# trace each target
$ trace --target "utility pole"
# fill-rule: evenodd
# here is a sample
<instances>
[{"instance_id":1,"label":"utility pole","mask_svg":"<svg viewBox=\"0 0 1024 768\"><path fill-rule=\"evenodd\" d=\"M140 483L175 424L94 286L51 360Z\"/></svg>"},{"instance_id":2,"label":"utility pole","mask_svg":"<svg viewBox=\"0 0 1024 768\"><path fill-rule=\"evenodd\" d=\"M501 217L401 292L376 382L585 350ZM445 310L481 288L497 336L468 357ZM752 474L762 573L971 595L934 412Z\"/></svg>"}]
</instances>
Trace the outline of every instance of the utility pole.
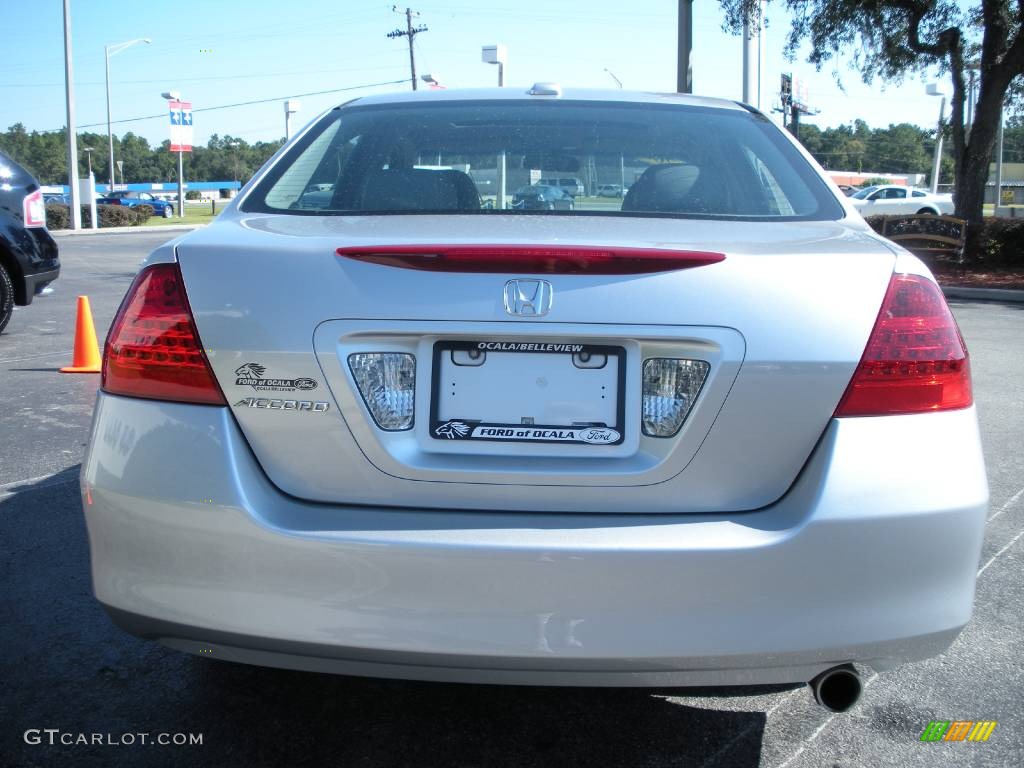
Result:
<instances>
[{"instance_id":1,"label":"utility pole","mask_svg":"<svg viewBox=\"0 0 1024 768\"><path fill-rule=\"evenodd\" d=\"M746 104L753 105L755 101L752 97L755 82L760 85L757 81L755 39L752 33L752 20L750 15L744 15L742 34L742 92L741 101ZM757 19L758 27L761 20Z\"/></svg>"},{"instance_id":2,"label":"utility pole","mask_svg":"<svg viewBox=\"0 0 1024 768\"><path fill-rule=\"evenodd\" d=\"M407 7L404 12L407 22L407 26L405 30L397 29L387 34L388 39L396 39L403 36L408 38L412 90L417 90L417 82L414 51L414 39L416 35L429 30L423 23L414 28L412 24L412 18L420 16L419 12ZM403 13L397 6L392 6L392 10L397 13Z\"/></svg>"},{"instance_id":3,"label":"utility pole","mask_svg":"<svg viewBox=\"0 0 1024 768\"><path fill-rule=\"evenodd\" d=\"M690 57L692 48L693 10L693 0L679 0L678 6L677 67L677 93L693 93L692 82L692 72Z\"/></svg>"},{"instance_id":4,"label":"utility pole","mask_svg":"<svg viewBox=\"0 0 1024 768\"><path fill-rule=\"evenodd\" d=\"M763 67L763 8L764 0L760 0L757 8L744 18L742 36L743 43L742 84L742 101L761 110L761 98L762 84L761 79Z\"/></svg>"}]
</instances>

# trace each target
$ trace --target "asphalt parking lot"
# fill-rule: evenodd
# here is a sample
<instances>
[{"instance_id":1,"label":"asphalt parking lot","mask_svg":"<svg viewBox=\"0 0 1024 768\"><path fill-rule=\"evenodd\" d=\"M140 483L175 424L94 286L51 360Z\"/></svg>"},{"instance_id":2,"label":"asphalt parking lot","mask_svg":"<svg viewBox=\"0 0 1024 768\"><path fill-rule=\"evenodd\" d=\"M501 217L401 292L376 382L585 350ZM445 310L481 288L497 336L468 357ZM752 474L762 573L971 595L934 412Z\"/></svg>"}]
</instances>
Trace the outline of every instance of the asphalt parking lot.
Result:
<instances>
[{"instance_id":1,"label":"asphalt parking lot","mask_svg":"<svg viewBox=\"0 0 1024 768\"><path fill-rule=\"evenodd\" d=\"M993 502L979 575L974 621L942 657L867 678L866 694L854 712L833 716L813 703L806 687L708 693L692 690L513 688L368 680L246 667L188 656L126 636L113 627L91 595L86 537L76 483L99 376L58 374L56 369L70 362L76 294L89 294L101 341L140 260L169 232L61 237L62 275L53 294L16 313L0 342L0 581L0 680L0 766L99 765L387 765L802 766L1024 766L1024 460L1024 304L952 301L971 355ZM202 734L201 746L118 745L25 743L27 729L56 729L69 734ZM998 720L989 742L920 743L919 736L930 720Z\"/></svg>"}]
</instances>

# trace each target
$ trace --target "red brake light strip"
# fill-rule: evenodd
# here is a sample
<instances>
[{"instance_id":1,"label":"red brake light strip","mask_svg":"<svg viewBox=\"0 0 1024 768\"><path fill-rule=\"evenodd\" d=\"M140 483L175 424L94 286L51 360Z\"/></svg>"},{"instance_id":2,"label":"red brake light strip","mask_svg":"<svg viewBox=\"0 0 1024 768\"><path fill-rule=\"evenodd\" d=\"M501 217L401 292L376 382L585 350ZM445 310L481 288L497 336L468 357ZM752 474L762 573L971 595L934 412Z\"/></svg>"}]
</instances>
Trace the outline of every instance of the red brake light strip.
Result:
<instances>
[{"instance_id":1,"label":"red brake light strip","mask_svg":"<svg viewBox=\"0 0 1024 768\"><path fill-rule=\"evenodd\" d=\"M507 245L431 245L362 246L341 247L336 250L337 255L355 260L400 268L440 272L578 274L612 275L654 273L697 267L722 262L726 256L721 253L698 251L617 247Z\"/></svg>"}]
</instances>

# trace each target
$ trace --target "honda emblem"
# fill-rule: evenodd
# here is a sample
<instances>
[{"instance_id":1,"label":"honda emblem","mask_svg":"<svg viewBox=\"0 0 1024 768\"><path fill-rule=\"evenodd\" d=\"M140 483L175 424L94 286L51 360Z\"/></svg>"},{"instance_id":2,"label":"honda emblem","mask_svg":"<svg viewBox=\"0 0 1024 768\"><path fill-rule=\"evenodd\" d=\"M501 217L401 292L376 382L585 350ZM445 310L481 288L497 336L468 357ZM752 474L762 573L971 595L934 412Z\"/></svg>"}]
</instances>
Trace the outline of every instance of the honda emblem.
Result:
<instances>
[{"instance_id":1,"label":"honda emblem","mask_svg":"<svg viewBox=\"0 0 1024 768\"><path fill-rule=\"evenodd\" d=\"M537 317L546 315L552 307L553 293L552 285L547 280L531 279L517 279L506 282L504 293L504 306L507 313L511 315L520 316Z\"/></svg>"}]
</instances>

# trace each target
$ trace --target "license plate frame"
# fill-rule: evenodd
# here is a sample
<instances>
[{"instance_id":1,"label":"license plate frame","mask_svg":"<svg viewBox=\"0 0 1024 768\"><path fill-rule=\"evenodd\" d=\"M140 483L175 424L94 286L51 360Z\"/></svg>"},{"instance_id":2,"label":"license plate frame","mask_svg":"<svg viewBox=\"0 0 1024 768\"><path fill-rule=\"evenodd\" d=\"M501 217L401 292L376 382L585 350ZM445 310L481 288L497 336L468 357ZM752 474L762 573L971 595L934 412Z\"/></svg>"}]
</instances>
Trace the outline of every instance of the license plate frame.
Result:
<instances>
[{"instance_id":1,"label":"license plate frame","mask_svg":"<svg viewBox=\"0 0 1024 768\"><path fill-rule=\"evenodd\" d=\"M574 342L534 342L502 340L476 340L450 339L435 341L433 351L430 403L429 435L433 440L448 441L562 444L572 446L619 446L625 441L626 350L623 346ZM602 421L568 424L526 424L495 420L448 417L440 418L441 379L443 355L455 352L471 352L475 350L495 354L557 355L572 358L577 354L606 355L605 365L616 360L617 371L604 374L615 379L614 425Z\"/></svg>"}]
</instances>

